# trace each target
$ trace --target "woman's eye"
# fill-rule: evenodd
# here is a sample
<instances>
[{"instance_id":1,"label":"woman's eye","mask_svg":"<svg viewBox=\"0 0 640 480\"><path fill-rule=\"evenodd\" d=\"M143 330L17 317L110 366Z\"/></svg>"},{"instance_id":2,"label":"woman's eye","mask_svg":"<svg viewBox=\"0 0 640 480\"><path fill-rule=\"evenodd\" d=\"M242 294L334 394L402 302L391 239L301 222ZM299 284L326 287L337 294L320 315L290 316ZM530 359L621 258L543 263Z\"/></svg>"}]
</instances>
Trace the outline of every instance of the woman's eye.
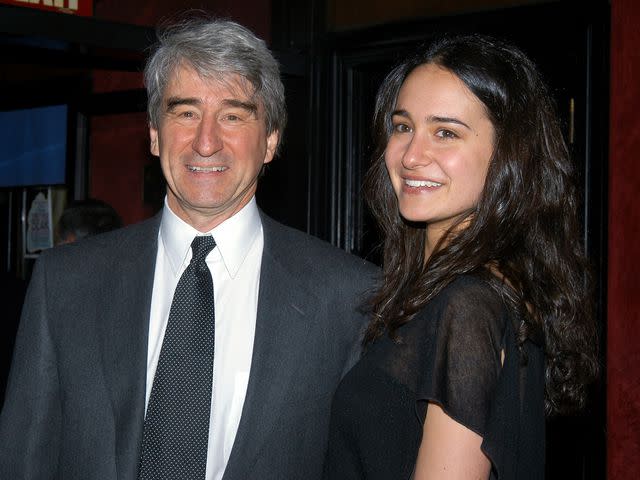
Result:
<instances>
[{"instance_id":1,"label":"woman's eye","mask_svg":"<svg viewBox=\"0 0 640 480\"><path fill-rule=\"evenodd\" d=\"M411 128L407 125L403 123L393 124L393 131L397 133L406 133L411 131Z\"/></svg>"},{"instance_id":2,"label":"woman's eye","mask_svg":"<svg viewBox=\"0 0 640 480\"><path fill-rule=\"evenodd\" d=\"M446 139L452 138L456 138L458 137L453 131L446 129L441 129L436 132L436 136Z\"/></svg>"}]
</instances>

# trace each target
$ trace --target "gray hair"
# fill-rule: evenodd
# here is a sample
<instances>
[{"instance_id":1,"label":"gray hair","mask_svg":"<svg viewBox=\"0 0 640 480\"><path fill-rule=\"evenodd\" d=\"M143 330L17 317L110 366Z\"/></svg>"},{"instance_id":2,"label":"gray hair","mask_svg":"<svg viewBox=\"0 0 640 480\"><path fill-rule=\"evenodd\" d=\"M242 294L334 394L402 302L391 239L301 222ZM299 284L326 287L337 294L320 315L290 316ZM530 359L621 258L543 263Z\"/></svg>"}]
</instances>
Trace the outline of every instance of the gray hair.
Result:
<instances>
[{"instance_id":1,"label":"gray hair","mask_svg":"<svg viewBox=\"0 0 640 480\"><path fill-rule=\"evenodd\" d=\"M281 81L278 63L267 47L264 41L255 36L250 30L234 22L228 20L204 18L190 18L158 31L158 41L146 64L144 72L144 80L148 96L148 113L151 126L157 128L160 119L162 98L167 85L176 69L185 64L191 66L203 78L212 78L225 81L232 75L237 75L247 80L254 89L253 94L257 96L264 108L267 134L277 131L282 135L286 122L286 111L283 85Z\"/></svg>"}]
</instances>

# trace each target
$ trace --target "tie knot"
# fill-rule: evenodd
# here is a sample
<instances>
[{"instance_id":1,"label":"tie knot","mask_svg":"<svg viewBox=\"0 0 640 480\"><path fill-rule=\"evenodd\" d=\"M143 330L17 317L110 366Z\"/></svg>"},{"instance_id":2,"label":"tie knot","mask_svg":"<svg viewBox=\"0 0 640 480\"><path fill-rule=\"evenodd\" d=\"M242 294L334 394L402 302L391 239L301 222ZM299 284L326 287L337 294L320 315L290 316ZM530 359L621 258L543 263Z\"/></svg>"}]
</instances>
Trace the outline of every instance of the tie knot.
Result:
<instances>
[{"instance_id":1,"label":"tie knot","mask_svg":"<svg viewBox=\"0 0 640 480\"><path fill-rule=\"evenodd\" d=\"M191 245L192 251L192 263L195 262L203 261L209 253L216 245L216 243L212 236L209 235L205 236L196 236L193 241Z\"/></svg>"}]
</instances>

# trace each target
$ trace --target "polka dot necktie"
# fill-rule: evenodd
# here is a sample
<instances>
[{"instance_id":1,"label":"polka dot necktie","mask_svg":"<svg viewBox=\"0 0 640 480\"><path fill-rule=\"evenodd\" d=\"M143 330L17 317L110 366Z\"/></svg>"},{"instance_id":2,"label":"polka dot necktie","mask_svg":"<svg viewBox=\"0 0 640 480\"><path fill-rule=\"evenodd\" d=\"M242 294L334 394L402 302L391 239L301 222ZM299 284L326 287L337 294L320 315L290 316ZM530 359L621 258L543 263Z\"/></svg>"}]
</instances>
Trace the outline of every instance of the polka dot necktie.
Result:
<instances>
[{"instance_id":1,"label":"polka dot necktie","mask_svg":"<svg viewBox=\"0 0 640 480\"><path fill-rule=\"evenodd\" d=\"M205 261L206 256L216 245L212 236L197 236L191 244L193 258L183 273L176 287L145 418L140 469L138 478L142 480L161 479L199 480L205 478L211 402L214 349L214 295L211 275Z\"/></svg>"}]
</instances>

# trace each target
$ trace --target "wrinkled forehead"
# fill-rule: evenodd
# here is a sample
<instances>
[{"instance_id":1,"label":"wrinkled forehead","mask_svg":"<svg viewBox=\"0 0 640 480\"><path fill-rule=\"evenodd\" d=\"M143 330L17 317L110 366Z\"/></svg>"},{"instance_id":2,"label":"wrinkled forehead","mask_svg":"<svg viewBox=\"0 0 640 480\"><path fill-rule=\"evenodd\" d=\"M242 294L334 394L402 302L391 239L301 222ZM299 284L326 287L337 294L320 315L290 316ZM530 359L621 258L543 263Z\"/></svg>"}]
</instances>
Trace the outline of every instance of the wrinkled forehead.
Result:
<instances>
[{"instance_id":1,"label":"wrinkled forehead","mask_svg":"<svg viewBox=\"0 0 640 480\"><path fill-rule=\"evenodd\" d=\"M163 93L163 97L166 97L168 91L171 87L189 80L195 76L206 85L210 86L212 90L227 90L230 94L239 99L255 102L259 108L263 108L260 96L256 92L256 88L249 79L234 72L227 72L213 71L209 69L205 70L189 63L185 61L181 61L173 70L171 74L168 78Z\"/></svg>"}]
</instances>

